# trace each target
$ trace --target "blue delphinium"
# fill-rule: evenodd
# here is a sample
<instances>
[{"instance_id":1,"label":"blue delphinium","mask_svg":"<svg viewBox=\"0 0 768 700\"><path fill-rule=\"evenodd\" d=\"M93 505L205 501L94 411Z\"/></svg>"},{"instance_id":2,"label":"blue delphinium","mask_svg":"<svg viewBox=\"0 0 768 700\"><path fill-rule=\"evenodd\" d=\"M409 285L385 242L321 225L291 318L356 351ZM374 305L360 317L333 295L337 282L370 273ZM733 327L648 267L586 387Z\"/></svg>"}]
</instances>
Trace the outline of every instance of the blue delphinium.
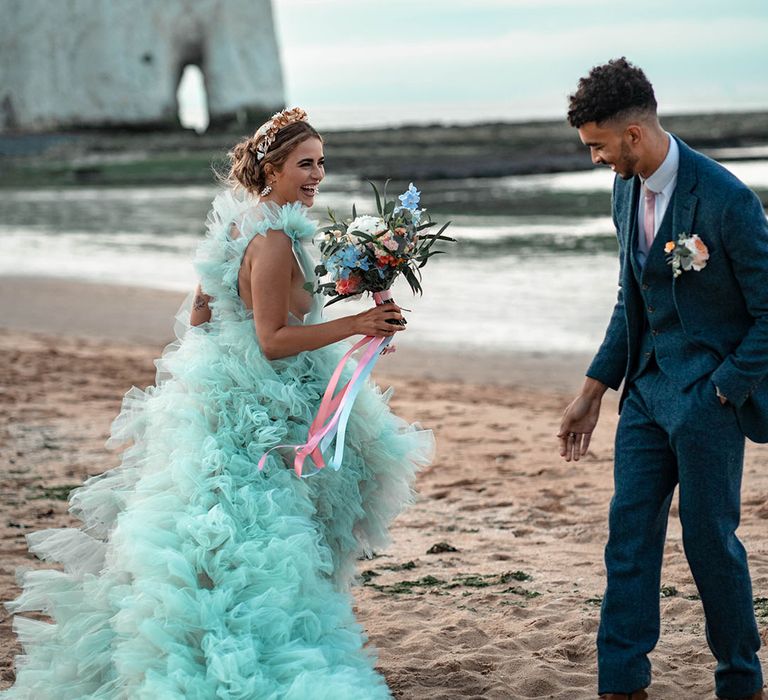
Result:
<instances>
[{"instance_id":1,"label":"blue delphinium","mask_svg":"<svg viewBox=\"0 0 768 700\"><path fill-rule=\"evenodd\" d=\"M418 209L421 192L415 188L414 184L410 182L408 189L403 194L398 197L402 205L395 209L395 213L404 210L410 211L412 222L417 226L419 223L422 210Z\"/></svg>"},{"instance_id":2,"label":"blue delphinium","mask_svg":"<svg viewBox=\"0 0 768 700\"><path fill-rule=\"evenodd\" d=\"M398 197L402 205L402 208L410 210L411 212L415 212L418 208L421 193L415 187L413 183L410 183L408 188L405 193L404 193Z\"/></svg>"},{"instance_id":3,"label":"blue delphinium","mask_svg":"<svg viewBox=\"0 0 768 700\"><path fill-rule=\"evenodd\" d=\"M326 263L326 267L335 277L338 270L338 278L347 280L352 269L359 269L365 271L370 270L370 263L355 246L350 244L343 247L330 256Z\"/></svg>"}]
</instances>

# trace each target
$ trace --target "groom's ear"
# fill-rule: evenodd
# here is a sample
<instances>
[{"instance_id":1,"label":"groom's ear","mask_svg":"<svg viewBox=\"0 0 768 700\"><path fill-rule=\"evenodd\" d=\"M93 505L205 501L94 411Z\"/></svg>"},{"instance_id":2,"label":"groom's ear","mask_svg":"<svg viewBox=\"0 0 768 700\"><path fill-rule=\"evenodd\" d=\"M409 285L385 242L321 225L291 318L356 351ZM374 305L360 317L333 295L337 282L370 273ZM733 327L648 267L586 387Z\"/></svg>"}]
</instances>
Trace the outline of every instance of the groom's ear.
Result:
<instances>
[{"instance_id":1,"label":"groom's ear","mask_svg":"<svg viewBox=\"0 0 768 700\"><path fill-rule=\"evenodd\" d=\"M643 130L639 125L631 124L625 129L625 133L629 141L633 145L639 144L642 139L643 135Z\"/></svg>"}]
</instances>

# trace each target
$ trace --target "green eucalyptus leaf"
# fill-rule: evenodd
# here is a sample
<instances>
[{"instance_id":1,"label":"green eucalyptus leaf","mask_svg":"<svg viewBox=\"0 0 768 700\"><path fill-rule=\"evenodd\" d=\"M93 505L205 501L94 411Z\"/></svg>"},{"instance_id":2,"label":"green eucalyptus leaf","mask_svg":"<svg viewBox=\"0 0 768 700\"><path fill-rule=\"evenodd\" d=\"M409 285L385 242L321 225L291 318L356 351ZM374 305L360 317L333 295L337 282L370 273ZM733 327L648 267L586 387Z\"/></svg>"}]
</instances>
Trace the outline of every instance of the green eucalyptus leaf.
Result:
<instances>
[{"instance_id":1,"label":"green eucalyptus leaf","mask_svg":"<svg viewBox=\"0 0 768 700\"><path fill-rule=\"evenodd\" d=\"M445 241L456 242L456 239L450 237L437 234L425 234L419 237L424 240L435 240L433 241L441 240Z\"/></svg>"},{"instance_id":2,"label":"green eucalyptus leaf","mask_svg":"<svg viewBox=\"0 0 768 700\"><path fill-rule=\"evenodd\" d=\"M354 230L350 232L361 240L368 242L374 242L374 238L369 234L360 231Z\"/></svg>"},{"instance_id":3,"label":"green eucalyptus leaf","mask_svg":"<svg viewBox=\"0 0 768 700\"><path fill-rule=\"evenodd\" d=\"M444 233L444 232L452 222L450 220L444 224L438 231L436 235L440 236L440 235Z\"/></svg>"},{"instance_id":4,"label":"green eucalyptus leaf","mask_svg":"<svg viewBox=\"0 0 768 700\"><path fill-rule=\"evenodd\" d=\"M368 181L372 188L374 192L375 196L377 211L381 216L383 211L381 198L377 189L374 183L370 181Z\"/></svg>"},{"instance_id":5,"label":"green eucalyptus leaf","mask_svg":"<svg viewBox=\"0 0 768 700\"><path fill-rule=\"evenodd\" d=\"M351 297L356 295L338 295L326 303L324 306L327 307L337 302Z\"/></svg>"},{"instance_id":6,"label":"green eucalyptus leaf","mask_svg":"<svg viewBox=\"0 0 768 700\"><path fill-rule=\"evenodd\" d=\"M447 228L450 225L451 221L449 221L440 228L436 234L427 234L423 237L429 240L426 247L428 249L438 240L442 240L441 235Z\"/></svg>"},{"instance_id":7,"label":"green eucalyptus leaf","mask_svg":"<svg viewBox=\"0 0 768 700\"><path fill-rule=\"evenodd\" d=\"M406 280L414 293L415 294L421 294L422 290L419 281L413 271L410 267L403 268L403 273Z\"/></svg>"},{"instance_id":8,"label":"green eucalyptus leaf","mask_svg":"<svg viewBox=\"0 0 768 700\"><path fill-rule=\"evenodd\" d=\"M418 268L423 268L426 264L429 258L433 257L434 255L445 254L445 251L431 251L425 255L418 266Z\"/></svg>"}]
</instances>

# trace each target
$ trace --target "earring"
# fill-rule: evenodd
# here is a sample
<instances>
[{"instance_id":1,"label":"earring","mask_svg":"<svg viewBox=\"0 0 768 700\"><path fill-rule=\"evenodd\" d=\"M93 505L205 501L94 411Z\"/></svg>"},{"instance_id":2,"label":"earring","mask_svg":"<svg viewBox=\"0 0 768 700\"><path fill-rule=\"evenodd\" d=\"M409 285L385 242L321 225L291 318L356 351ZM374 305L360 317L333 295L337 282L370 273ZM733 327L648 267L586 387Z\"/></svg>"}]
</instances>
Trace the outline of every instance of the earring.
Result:
<instances>
[{"instance_id":1,"label":"earring","mask_svg":"<svg viewBox=\"0 0 768 700\"><path fill-rule=\"evenodd\" d=\"M272 191L272 187L270 185L266 185L260 192L260 196L263 197L267 196Z\"/></svg>"}]
</instances>

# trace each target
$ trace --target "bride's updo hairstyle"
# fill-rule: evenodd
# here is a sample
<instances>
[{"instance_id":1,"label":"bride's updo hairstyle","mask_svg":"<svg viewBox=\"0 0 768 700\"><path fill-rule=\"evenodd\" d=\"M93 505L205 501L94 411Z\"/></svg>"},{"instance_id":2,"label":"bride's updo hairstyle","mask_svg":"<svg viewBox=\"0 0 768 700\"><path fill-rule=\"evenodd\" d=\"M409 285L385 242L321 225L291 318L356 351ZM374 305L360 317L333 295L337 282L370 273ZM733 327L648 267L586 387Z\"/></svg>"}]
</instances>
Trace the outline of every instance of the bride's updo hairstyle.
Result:
<instances>
[{"instance_id":1,"label":"bride's updo hairstyle","mask_svg":"<svg viewBox=\"0 0 768 700\"><path fill-rule=\"evenodd\" d=\"M241 187L250 193L258 195L267 184L265 166L270 165L276 172L281 170L291 152L301 143L311 138L322 139L318 132L308 123L306 114L300 107L277 113L251 136L236 144L228 154L230 165L229 173L225 178L226 184L232 187Z\"/></svg>"}]
</instances>

